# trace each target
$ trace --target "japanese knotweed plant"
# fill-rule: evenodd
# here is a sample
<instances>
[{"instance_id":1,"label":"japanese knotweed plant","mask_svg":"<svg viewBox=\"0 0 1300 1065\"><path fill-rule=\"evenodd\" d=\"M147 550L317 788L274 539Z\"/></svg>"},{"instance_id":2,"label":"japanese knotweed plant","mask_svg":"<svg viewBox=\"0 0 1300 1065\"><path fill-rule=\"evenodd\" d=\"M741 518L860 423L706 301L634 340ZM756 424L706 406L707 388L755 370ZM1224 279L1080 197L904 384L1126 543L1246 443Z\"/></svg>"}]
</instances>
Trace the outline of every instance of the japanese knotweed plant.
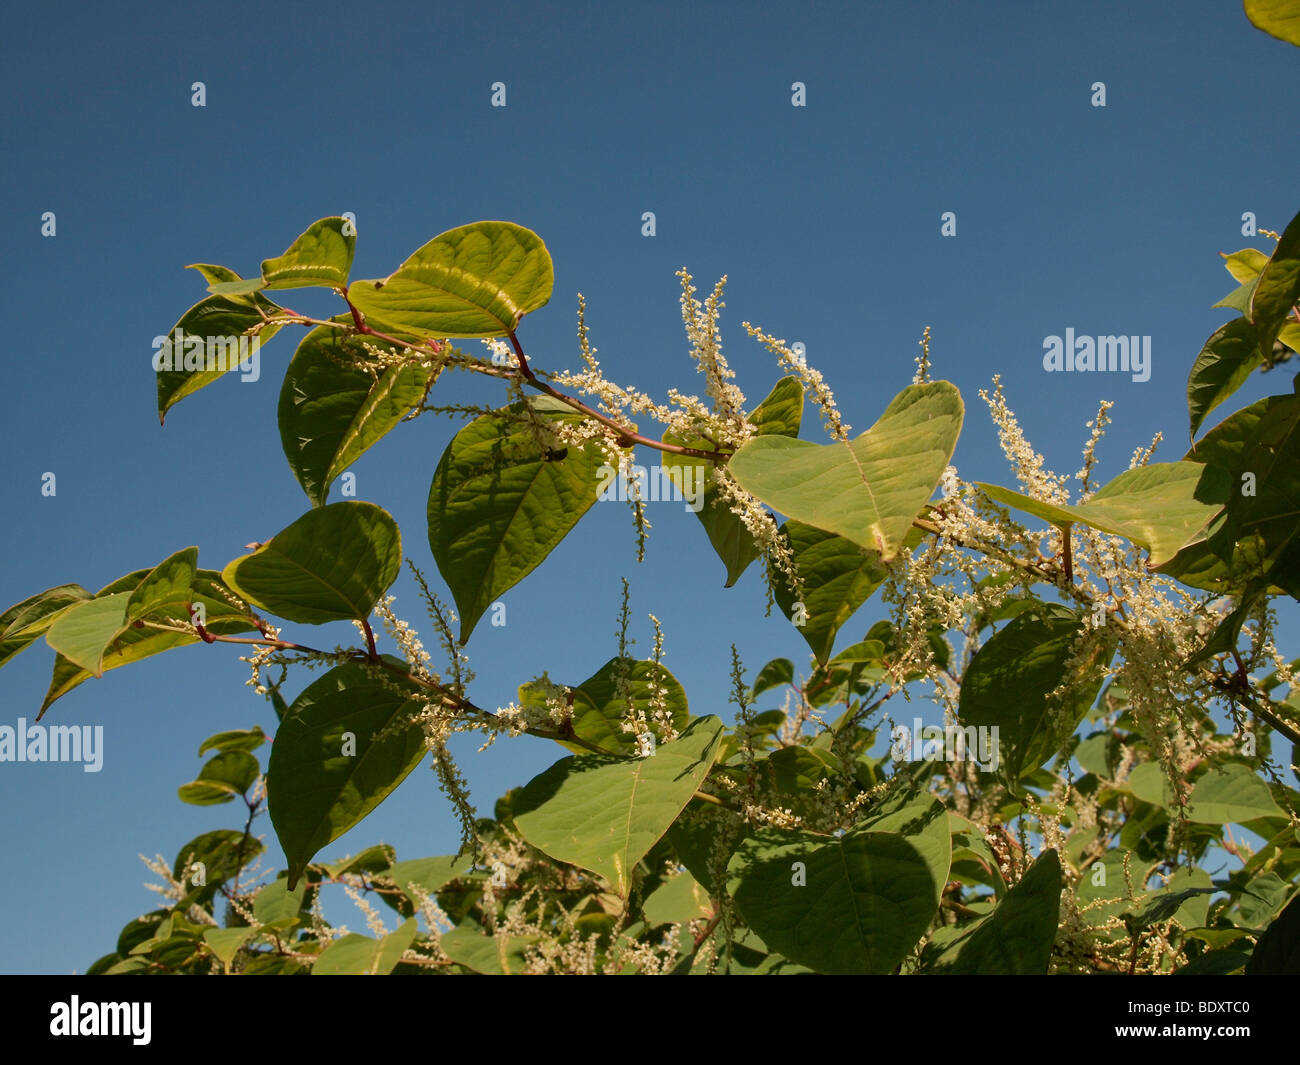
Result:
<instances>
[{"instance_id":1,"label":"japanese knotweed plant","mask_svg":"<svg viewBox=\"0 0 1300 1065\"><path fill-rule=\"evenodd\" d=\"M356 229L346 217L323 218L247 280L226 267L196 264L209 290L155 346L159 415L240 365L223 357L305 327L282 384L278 416L285 456L311 507L290 525L218 570L201 568L193 545L92 592L72 583L42 591L0 615L0 663L43 636L57 655L43 711L90 676L190 643L238 644L279 722L265 771L255 754L268 737L257 727L213 735L198 752L210 756L179 797L200 805L242 800L243 827L201 834L168 862L150 859L162 905L130 923L92 972L820 973L1269 972L1296 965L1300 795L1283 778L1300 732L1295 666L1277 646L1272 600L1299 594L1300 396L1288 390L1233 413L1173 462L1153 462L1158 437L1109 483L1094 483L1109 404L1100 405L1074 478L1050 472L1023 434L998 380L983 392L1017 487L964 481L953 460L966 409L956 386L933 377L927 329L913 381L855 436L822 375L785 341L744 323L784 373L756 406L740 390L721 348L724 277L702 303L687 271L680 271L682 322L704 395L671 389L660 400L606 376L577 300L578 371L549 372L525 350L520 325L552 297L552 259L536 233L505 221L474 222L434 237L383 280L350 280ZM587 679L535 677L506 708L476 705L466 648L480 619L575 528L613 476L627 477L639 547L648 535L637 449L654 449L680 489L700 489L699 521L731 584L758 560L770 597L810 656L769 661L750 679L732 647L733 721L690 713L686 691L663 664L665 637L656 618L650 658L632 656L626 583L611 658ZM1224 302L1241 314L1215 333L1193 363L1188 391L1192 433L1252 372L1283 364L1300 340L1300 216L1264 252L1248 248L1226 258L1241 287ZM409 558L439 652L434 656L389 594L407 553L396 521L375 502L327 500L332 484L384 434L425 413L465 419L433 470L427 500L427 543L450 602ZM459 854L400 860L387 845L329 862L319 852L361 821L427 757L462 829ZM448 746L455 734L544 737L569 753L482 815ZM335 317L313 318L281 303L283 291L323 286L341 299ZM343 620L357 626L355 646L318 647L285 630ZM456 373L499 380L499 406L456 403ZM356 903L365 933L326 920L327 887ZM272 876L254 822L266 811L289 867ZM841 641L851 618L877 591L890 616ZM805 400L818 408L823 441L801 439ZM911 701L936 703L945 725L921 727Z\"/></svg>"}]
</instances>

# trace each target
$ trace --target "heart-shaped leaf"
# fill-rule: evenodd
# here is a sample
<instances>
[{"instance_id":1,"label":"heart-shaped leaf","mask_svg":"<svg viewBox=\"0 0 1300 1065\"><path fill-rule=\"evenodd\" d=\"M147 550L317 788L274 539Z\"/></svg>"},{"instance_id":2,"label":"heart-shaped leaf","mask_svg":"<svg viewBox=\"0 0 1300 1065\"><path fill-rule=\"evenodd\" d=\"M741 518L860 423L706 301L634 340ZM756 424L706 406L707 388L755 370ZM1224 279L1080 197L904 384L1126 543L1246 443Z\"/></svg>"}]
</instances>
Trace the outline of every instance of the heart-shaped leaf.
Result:
<instances>
[{"instance_id":1,"label":"heart-shaped leaf","mask_svg":"<svg viewBox=\"0 0 1300 1065\"><path fill-rule=\"evenodd\" d=\"M954 961L938 970L951 975L1046 975L1058 926L1062 880L1060 858L1055 850L1046 850L1035 862L989 917L962 943Z\"/></svg>"},{"instance_id":2,"label":"heart-shaped leaf","mask_svg":"<svg viewBox=\"0 0 1300 1065\"><path fill-rule=\"evenodd\" d=\"M730 459L729 470L744 489L788 517L840 535L890 561L902 547L912 523L929 500L951 458L962 423L964 410L959 391L949 382L940 381L910 386L896 397L876 424L855 440L822 445L781 436L763 436L750 440Z\"/></svg>"},{"instance_id":3,"label":"heart-shaped leaf","mask_svg":"<svg viewBox=\"0 0 1300 1065\"><path fill-rule=\"evenodd\" d=\"M1283 812L1273 798L1265 781L1248 766L1240 763L1229 763L1212 770L1197 780L1188 799L1187 816L1190 821L1214 824L1243 823L1261 818L1282 816Z\"/></svg>"},{"instance_id":4,"label":"heart-shaped leaf","mask_svg":"<svg viewBox=\"0 0 1300 1065\"><path fill-rule=\"evenodd\" d=\"M827 974L885 974L891 972L914 946L935 915L951 862L951 843L946 812L939 802L926 797L861 824L839 837L764 828L742 844L729 863L733 897L743 918L773 950L796 962Z\"/></svg>"},{"instance_id":5,"label":"heart-shaped leaf","mask_svg":"<svg viewBox=\"0 0 1300 1065\"><path fill-rule=\"evenodd\" d=\"M1000 769L1013 788L1024 774L1038 768L1061 749L1095 699L1117 641L1108 629L1084 636L1085 623L1074 611L1056 604L1044 604L1013 619L978 650L962 677L958 718L962 725L989 729L996 738ZM1052 693L1063 684L1067 687L1062 697L1052 699ZM1085 655L1081 651L1081 640L1091 640L1091 649ZM1073 675L1065 675L1071 660L1075 663Z\"/></svg>"},{"instance_id":6,"label":"heart-shaped leaf","mask_svg":"<svg viewBox=\"0 0 1300 1065\"><path fill-rule=\"evenodd\" d=\"M709 771L718 752L723 725L711 715L694 721L676 741L657 745L652 756L633 760L595 755L568 756L529 782L514 800L514 821L525 840L555 859L585 868L604 878L621 898L626 898L632 886L632 870L673 824Z\"/></svg>"}]
</instances>

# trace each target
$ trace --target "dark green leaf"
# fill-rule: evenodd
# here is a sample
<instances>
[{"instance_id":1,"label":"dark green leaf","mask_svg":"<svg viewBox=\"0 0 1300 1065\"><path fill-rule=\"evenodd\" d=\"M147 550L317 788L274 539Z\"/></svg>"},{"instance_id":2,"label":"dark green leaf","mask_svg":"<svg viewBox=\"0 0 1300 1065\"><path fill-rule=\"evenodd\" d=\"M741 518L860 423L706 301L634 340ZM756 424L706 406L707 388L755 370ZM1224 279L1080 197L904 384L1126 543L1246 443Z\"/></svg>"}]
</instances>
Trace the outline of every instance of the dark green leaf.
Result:
<instances>
[{"instance_id":1,"label":"dark green leaf","mask_svg":"<svg viewBox=\"0 0 1300 1065\"><path fill-rule=\"evenodd\" d=\"M357 663L345 663L316 680L298 696L276 734L267 775L268 801L272 822L289 863L289 887L295 886L311 858L323 847L354 826L385 799L416 766L426 751L423 729L414 719L428 699L412 686L405 695L397 678ZM389 665L404 671L406 667L395 658L384 656Z\"/></svg>"},{"instance_id":2,"label":"dark green leaf","mask_svg":"<svg viewBox=\"0 0 1300 1065\"><path fill-rule=\"evenodd\" d=\"M522 403L474 420L457 434L442 456L431 484L427 511L431 549L439 569L454 596L461 621L460 642L467 641L479 619L497 597L520 581L541 563L595 502L602 456L593 445L566 448L563 457L548 456L538 437L539 430L524 416ZM539 419L572 418L568 406L546 396L530 401Z\"/></svg>"},{"instance_id":3,"label":"dark green leaf","mask_svg":"<svg viewBox=\"0 0 1300 1065\"><path fill-rule=\"evenodd\" d=\"M996 729L1002 773L1014 788L1022 775L1038 768L1060 750L1095 699L1117 642L1109 629L1087 632L1080 616L1063 606L1044 604L1036 611L1016 617L979 649L963 675L958 716L963 726ZM1062 699L1048 698L1063 683L1068 686ZM1073 660L1074 673L1066 676L1067 667Z\"/></svg>"}]
</instances>

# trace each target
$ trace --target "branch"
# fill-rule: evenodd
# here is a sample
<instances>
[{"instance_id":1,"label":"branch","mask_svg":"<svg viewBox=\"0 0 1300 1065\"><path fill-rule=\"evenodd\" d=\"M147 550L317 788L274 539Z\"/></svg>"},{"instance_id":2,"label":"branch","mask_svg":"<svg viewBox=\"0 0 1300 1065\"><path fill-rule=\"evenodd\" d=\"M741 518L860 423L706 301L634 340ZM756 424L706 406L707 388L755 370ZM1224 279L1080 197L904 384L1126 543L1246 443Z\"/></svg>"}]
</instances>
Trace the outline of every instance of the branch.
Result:
<instances>
[{"instance_id":1,"label":"branch","mask_svg":"<svg viewBox=\"0 0 1300 1065\"><path fill-rule=\"evenodd\" d=\"M618 434L623 447L640 444L662 452L705 459L724 465L732 455L728 452L712 451L671 444L645 436L621 424L591 407L580 399L563 393L535 375L528 364L526 356L513 330L509 335L520 365L520 373L526 382L538 390L570 406L576 411L599 422Z\"/></svg>"}]
</instances>

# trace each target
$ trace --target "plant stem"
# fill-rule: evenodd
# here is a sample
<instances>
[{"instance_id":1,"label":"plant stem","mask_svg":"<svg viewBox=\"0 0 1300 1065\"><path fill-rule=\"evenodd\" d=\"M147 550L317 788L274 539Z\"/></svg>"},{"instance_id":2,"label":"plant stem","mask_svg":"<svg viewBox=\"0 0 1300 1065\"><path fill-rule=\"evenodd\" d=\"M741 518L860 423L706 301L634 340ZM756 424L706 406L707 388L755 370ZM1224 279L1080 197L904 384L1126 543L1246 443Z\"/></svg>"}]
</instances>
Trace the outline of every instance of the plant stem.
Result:
<instances>
[{"instance_id":1,"label":"plant stem","mask_svg":"<svg viewBox=\"0 0 1300 1065\"><path fill-rule=\"evenodd\" d=\"M729 459L731 453L706 450L671 444L645 436L617 422L613 419L597 411L581 400L563 393L535 375L529 367L526 356L513 330L509 335L519 361L520 372L526 382L540 391L568 405L577 411L597 421L618 433L623 447L638 443L662 452L706 459L723 465Z\"/></svg>"}]
</instances>

